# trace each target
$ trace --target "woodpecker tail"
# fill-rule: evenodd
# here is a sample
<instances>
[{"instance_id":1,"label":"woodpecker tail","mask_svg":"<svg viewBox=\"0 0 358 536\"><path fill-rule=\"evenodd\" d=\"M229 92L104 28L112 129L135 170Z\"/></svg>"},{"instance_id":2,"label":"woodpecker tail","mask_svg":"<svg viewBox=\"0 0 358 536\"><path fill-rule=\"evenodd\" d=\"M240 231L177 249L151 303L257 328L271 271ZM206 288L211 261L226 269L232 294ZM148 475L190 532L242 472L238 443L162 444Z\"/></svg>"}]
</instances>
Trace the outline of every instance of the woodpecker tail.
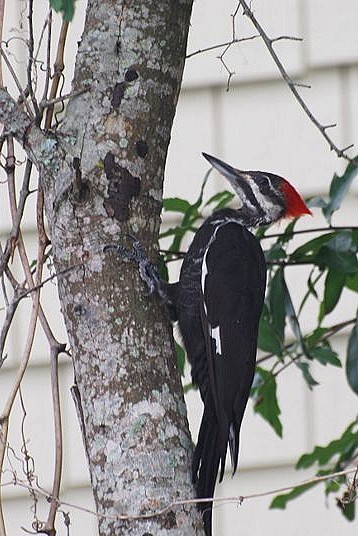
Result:
<instances>
[{"instance_id":1,"label":"woodpecker tail","mask_svg":"<svg viewBox=\"0 0 358 536\"><path fill-rule=\"evenodd\" d=\"M226 432L223 428L222 423L219 424L213 407L211 405L205 407L203 417L201 423L197 444L194 453L192 467L192 478L195 485L198 498L213 498L216 480L220 465L220 472L219 481L222 480L224 472L227 446L229 431L229 426L226 427ZM198 508L202 512L206 536L212 536L212 502L203 502L198 504Z\"/></svg>"}]
</instances>

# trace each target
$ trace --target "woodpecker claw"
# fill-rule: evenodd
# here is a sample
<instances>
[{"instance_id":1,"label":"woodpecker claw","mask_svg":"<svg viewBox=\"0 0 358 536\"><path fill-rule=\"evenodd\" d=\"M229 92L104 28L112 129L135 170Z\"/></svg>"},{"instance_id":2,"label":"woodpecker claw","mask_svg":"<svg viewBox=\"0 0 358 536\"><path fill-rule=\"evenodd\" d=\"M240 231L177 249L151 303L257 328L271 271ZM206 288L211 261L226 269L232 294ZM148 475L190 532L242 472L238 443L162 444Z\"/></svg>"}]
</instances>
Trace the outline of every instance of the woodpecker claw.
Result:
<instances>
[{"instance_id":1,"label":"woodpecker claw","mask_svg":"<svg viewBox=\"0 0 358 536\"><path fill-rule=\"evenodd\" d=\"M104 252L111 251L109 250L114 250L118 252L121 256L127 260L137 260L136 256L134 251L132 251L126 247L121 245L115 244L111 244L104 246L103 251Z\"/></svg>"},{"instance_id":2,"label":"woodpecker claw","mask_svg":"<svg viewBox=\"0 0 358 536\"><path fill-rule=\"evenodd\" d=\"M147 295L151 295L156 291L160 296L160 277L155 267L146 256L139 240L134 235L128 234L127 235L133 242L132 250L119 244L112 244L106 245L103 249L104 252L111 250L115 250L124 258L128 260L132 260L138 263L139 273L142 280L146 285L149 291Z\"/></svg>"}]
</instances>

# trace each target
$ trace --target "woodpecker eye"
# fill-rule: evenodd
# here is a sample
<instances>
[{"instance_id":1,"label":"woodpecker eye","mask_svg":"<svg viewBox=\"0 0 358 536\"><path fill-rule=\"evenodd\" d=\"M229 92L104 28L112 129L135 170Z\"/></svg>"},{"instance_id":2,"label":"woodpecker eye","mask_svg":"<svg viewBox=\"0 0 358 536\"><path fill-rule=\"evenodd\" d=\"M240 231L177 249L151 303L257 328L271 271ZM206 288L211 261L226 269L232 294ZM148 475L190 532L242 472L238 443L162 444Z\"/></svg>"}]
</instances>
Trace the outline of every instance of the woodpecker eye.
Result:
<instances>
[{"instance_id":1,"label":"woodpecker eye","mask_svg":"<svg viewBox=\"0 0 358 536\"><path fill-rule=\"evenodd\" d=\"M254 180L259 189L262 194L266 195L269 193L270 189L270 180L268 176L264 174L260 173L258 173L254 175Z\"/></svg>"},{"instance_id":2,"label":"woodpecker eye","mask_svg":"<svg viewBox=\"0 0 358 536\"><path fill-rule=\"evenodd\" d=\"M257 183L259 187L263 186L268 183L267 182L267 181L266 177L265 177L261 175L260 175L256 177L256 183Z\"/></svg>"}]
</instances>

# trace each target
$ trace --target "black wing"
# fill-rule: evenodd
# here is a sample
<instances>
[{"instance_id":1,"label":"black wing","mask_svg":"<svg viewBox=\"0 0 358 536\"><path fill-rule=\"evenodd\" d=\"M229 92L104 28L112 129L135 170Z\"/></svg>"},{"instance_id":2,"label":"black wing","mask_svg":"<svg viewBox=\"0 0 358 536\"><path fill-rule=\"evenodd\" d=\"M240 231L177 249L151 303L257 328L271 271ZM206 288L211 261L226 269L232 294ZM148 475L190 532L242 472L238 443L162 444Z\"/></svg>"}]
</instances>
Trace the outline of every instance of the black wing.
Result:
<instances>
[{"instance_id":1,"label":"black wing","mask_svg":"<svg viewBox=\"0 0 358 536\"><path fill-rule=\"evenodd\" d=\"M201 306L201 324L205 342L209 388L204 402L205 407L193 464L193 473L197 486L198 496L210 498L213 494L218 470L221 463L220 482L223 477L227 447L229 442L233 474L237 468L239 448L239 431L254 375L256 356L258 325L264 297L266 278L266 265L260 244L250 232L239 224L233 222L224 224L216 229L215 234L203 258L201 284L202 295ZM203 506L206 530L207 534L211 534L211 503Z\"/></svg>"}]
</instances>

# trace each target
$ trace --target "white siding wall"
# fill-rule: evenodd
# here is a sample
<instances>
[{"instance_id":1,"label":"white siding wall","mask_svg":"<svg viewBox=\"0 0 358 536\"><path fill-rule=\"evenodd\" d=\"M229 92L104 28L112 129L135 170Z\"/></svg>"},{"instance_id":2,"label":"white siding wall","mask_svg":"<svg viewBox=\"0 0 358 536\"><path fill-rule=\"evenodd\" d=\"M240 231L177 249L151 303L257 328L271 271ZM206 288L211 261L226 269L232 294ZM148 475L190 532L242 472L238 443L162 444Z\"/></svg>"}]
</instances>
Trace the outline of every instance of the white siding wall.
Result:
<instances>
[{"instance_id":1,"label":"white siding wall","mask_svg":"<svg viewBox=\"0 0 358 536\"><path fill-rule=\"evenodd\" d=\"M283 82L262 43L258 40L234 46L225 59L236 75L231 79L230 90L226 91L227 76L218 59L218 51L188 59L171 142L166 172L165 196L176 195L192 199L196 196L207 166L200 154L204 150L245 169L266 169L288 177L305 196L325 193L334 171L342 171L344 164L331 152L320 134L306 117ZM270 36L291 35L303 37L305 42L285 41L275 45L291 76L312 85L312 89L301 90L316 116L324 123L338 122L337 128L329 131L339 146L358 141L358 3L354 0L343 0L338 4L332 0L253 0L250 5ZM270 428L249 407L243 424L240 472L233 478L228 474L217 490L219 496L245 495L282 487L310 476L310 472L296 473L292 467L302 452L339 434L357 412L357 399L347 388L343 370L320 367L315 373L322 383L312 392L308 392L297 370L289 370L278 379L284 429L283 440L276 438ZM286 511L268 511L269 498L245 500L241 506L227 505L215 508L216 535L261 536L264 530L266 535L357 535L358 521L350 524L343 519L331 498L326 503L320 487L292 503ZM50 489L53 462L52 425L47 346L39 327L36 338L35 351L22 390L27 412L25 433L41 486ZM88 484L88 473L74 408L69 392L73 380L69 359L61 358L61 385L65 447L63 500L91 509L93 504ZM188 52L230 39L231 17L237 2L230 0L195 0ZM12 333L8 347L8 359L0 373L0 402L3 402L20 358L29 312L29 303L21 305L16 318L16 332ZM25 489L9 487L3 488L9 536L20 534L20 526L30 527L29 497ZM96 535L94 516L65 506L71 517L71 534ZM51 284L43 292L45 308L60 339L64 341L65 333L59 315L55 286ZM187 397L190 423L195 438L202 408L197 393L190 392ZM339 222L357 224L357 198L358 186L356 182ZM18 400L11 421L10 442L18 455L20 447L19 424L23 415ZM248 36L256 33L240 14L237 18L237 36ZM5 187L0 184L1 232L10 226L4 217ZM350 295L345 293L341 310L352 309L353 315L356 305ZM305 317L306 328L317 311L317 307L312 303ZM209 185L210 192L226 186L218 176ZM21 477L21 465L10 452L7 467L11 462ZM343 358L346 341L343 336L336 342ZM58 524L58 535L65 536L66 530L61 518ZM28 217L28 230L30 240L33 219ZM315 225L314 221L307 218L301 225ZM75 37L67 57L73 56ZM12 20L17 19L14 0L10 7L15 11ZM86 2L79 0L78 7L82 9ZM80 32L80 24L77 20L75 29ZM38 516L42 520L41 507Z\"/></svg>"}]
</instances>

